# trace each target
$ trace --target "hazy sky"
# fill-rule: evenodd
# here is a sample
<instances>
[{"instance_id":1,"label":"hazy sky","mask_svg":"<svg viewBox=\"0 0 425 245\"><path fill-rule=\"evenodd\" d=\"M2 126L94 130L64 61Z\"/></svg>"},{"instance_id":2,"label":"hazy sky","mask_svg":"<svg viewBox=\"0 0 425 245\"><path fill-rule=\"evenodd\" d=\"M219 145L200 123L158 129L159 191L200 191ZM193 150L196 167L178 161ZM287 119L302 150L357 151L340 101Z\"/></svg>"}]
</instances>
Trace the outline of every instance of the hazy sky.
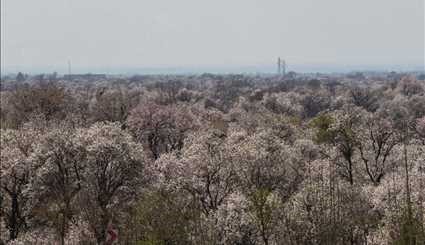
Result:
<instances>
[{"instance_id":1,"label":"hazy sky","mask_svg":"<svg viewBox=\"0 0 425 245\"><path fill-rule=\"evenodd\" d=\"M368 66L422 66L424 62L424 0L1 0L1 55L2 67L9 71L20 69L44 69L49 72L53 69L66 70L67 60L71 60L74 68L84 68L169 67L254 66L274 65L277 56L283 57L291 64L320 64Z\"/></svg>"}]
</instances>

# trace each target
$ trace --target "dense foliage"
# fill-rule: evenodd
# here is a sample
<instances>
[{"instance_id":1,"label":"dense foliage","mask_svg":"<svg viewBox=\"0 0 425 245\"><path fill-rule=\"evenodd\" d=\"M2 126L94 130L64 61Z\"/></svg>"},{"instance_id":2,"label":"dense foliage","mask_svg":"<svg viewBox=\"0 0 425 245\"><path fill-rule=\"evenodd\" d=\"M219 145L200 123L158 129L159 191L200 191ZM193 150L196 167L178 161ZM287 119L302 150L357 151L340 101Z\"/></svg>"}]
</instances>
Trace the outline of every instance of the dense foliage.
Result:
<instances>
[{"instance_id":1,"label":"dense foliage","mask_svg":"<svg viewBox=\"0 0 425 245\"><path fill-rule=\"evenodd\" d=\"M111 232L118 234L118 244L170 245L175 244L357 244L381 245L388 244L413 245L425 243L425 82L411 75L390 73L381 76L301 75L295 73L288 77L230 75L111 77L103 81L65 81L53 76L19 76L15 79L3 79L1 85L1 127L0 244L112 244Z\"/></svg>"}]
</instances>

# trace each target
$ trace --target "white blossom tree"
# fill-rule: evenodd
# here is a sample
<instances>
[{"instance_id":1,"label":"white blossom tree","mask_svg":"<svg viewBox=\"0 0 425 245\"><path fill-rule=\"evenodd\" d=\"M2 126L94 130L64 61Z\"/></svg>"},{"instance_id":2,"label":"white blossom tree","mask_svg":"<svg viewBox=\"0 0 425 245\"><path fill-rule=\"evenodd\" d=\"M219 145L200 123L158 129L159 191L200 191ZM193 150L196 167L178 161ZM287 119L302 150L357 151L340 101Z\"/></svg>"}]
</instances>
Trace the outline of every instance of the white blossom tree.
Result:
<instances>
[{"instance_id":1,"label":"white blossom tree","mask_svg":"<svg viewBox=\"0 0 425 245\"><path fill-rule=\"evenodd\" d=\"M0 187L1 199L1 215L8 231L10 240L16 239L21 232L28 228L28 219L32 216L31 209L30 197L27 191L30 184L30 179L32 174L33 166L32 162L29 160L31 155L34 150L34 144L39 136L40 132L28 124L19 130L2 129L0 133L1 157Z\"/></svg>"},{"instance_id":2,"label":"white blossom tree","mask_svg":"<svg viewBox=\"0 0 425 245\"><path fill-rule=\"evenodd\" d=\"M83 212L83 216L89 223L91 228L94 232L96 239L99 244L105 242L106 231L108 224L112 220L117 223L119 213L135 196L143 187L145 179L144 173L145 161L144 153L141 145L135 142L130 134L122 130L117 123L97 123L86 129L78 129L76 133L76 142L77 146L85 149L85 153L84 163L85 167L81 177L84 179L80 193L80 203Z\"/></svg>"},{"instance_id":3,"label":"white blossom tree","mask_svg":"<svg viewBox=\"0 0 425 245\"><path fill-rule=\"evenodd\" d=\"M56 229L61 241L61 244L65 244L65 237L68 230L69 223L72 219L77 209L77 205L76 198L81 188L83 180L85 149L81 145L77 145L74 129L62 125L52 129L44 135L42 135L40 140L36 146L34 152L31 157L32 161L37 167L35 171L35 175L32 181L31 189L32 197L38 209L42 211L50 222L53 222L52 226Z\"/></svg>"},{"instance_id":4,"label":"white blossom tree","mask_svg":"<svg viewBox=\"0 0 425 245\"><path fill-rule=\"evenodd\" d=\"M151 103L142 104L135 108L131 113L128 119L128 125L131 131L138 141L148 146L149 151L151 152L154 159L157 159L161 153L166 153L175 150L180 150L183 146L184 140L188 133L189 132L197 127L196 118L192 115L191 111L184 107L174 106L168 106L160 105L150 102Z\"/></svg>"},{"instance_id":5,"label":"white blossom tree","mask_svg":"<svg viewBox=\"0 0 425 245\"><path fill-rule=\"evenodd\" d=\"M395 129L389 120L377 117L369 114L364 120L363 124L357 129L357 134L356 145L359 151L359 157L363 163L366 172L371 182L375 184L378 184L387 171L388 173L389 164L392 160L393 155L393 148L400 143L400 139Z\"/></svg>"}]
</instances>

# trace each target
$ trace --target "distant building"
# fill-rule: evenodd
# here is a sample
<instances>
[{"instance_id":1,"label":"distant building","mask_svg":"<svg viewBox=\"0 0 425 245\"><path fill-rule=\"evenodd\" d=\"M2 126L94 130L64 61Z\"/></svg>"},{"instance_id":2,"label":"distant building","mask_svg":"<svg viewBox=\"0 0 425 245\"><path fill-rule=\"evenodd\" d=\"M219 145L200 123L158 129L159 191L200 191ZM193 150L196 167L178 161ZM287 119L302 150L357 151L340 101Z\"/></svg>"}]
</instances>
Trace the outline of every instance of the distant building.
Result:
<instances>
[{"instance_id":1,"label":"distant building","mask_svg":"<svg viewBox=\"0 0 425 245\"><path fill-rule=\"evenodd\" d=\"M88 73L90 74L72 74L64 75L64 80L102 80L107 79L107 76L104 74L92 74Z\"/></svg>"}]
</instances>

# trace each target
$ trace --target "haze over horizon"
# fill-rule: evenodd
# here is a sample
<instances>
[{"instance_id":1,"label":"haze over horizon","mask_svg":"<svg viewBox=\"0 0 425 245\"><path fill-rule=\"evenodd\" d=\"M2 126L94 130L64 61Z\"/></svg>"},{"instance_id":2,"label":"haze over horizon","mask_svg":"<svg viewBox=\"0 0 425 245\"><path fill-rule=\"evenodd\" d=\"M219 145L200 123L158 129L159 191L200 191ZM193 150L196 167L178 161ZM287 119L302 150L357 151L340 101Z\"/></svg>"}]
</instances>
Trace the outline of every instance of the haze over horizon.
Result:
<instances>
[{"instance_id":1,"label":"haze over horizon","mask_svg":"<svg viewBox=\"0 0 425 245\"><path fill-rule=\"evenodd\" d=\"M131 73L136 71L187 72L206 71L273 72L278 55L288 61L289 70L317 72L360 70L408 70L424 68L424 0L400 0L351 1L329 0L319 1L309 0L293 1L223 0L209 1L189 0L179 1L163 0L159 1L51 0L2 0L1 5L1 73L22 71L29 72L67 72L67 60L72 60L73 72Z\"/></svg>"}]
</instances>

